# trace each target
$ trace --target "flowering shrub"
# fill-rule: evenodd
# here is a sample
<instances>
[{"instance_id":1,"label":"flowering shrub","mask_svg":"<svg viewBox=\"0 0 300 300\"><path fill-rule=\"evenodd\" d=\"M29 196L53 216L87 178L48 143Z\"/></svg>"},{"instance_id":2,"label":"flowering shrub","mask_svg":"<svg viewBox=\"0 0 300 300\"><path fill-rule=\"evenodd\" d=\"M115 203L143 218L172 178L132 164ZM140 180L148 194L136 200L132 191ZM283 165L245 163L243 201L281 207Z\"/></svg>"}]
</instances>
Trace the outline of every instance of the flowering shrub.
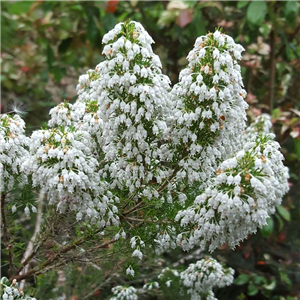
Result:
<instances>
[{"instance_id":1,"label":"flowering shrub","mask_svg":"<svg viewBox=\"0 0 300 300\"><path fill-rule=\"evenodd\" d=\"M188 65L180 74L180 81L171 89L168 77L162 74L160 59L153 53L151 45L153 41L140 23L132 22L118 24L103 37L105 60L79 78L77 89L78 97L74 104L63 102L50 111L49 128L34 131L29 139L24 134L24 123L18 115L1 115L0 131L1 151L1 172L3 180L1 186L2 221L9 260L10 280L25 279L59 267L76 260L103 262L103 257L116 249L130 262L125 273L133 278L137 264L153 249L157 254L178 247L186 251L196 248L212 251L225 243L234 248L249 235L264 225L288 189L287 181L288 171L283 165L279 147L270 131L270 120L262 116L246 129L245 96L239 63L243 46L235 44L233 39L217 30L197 39L194 47L188 56ZM44 192L50 213L45 215L44 230L38 233L35 246L26 254L18 268L14 268L14 254L11 248L6 219L12 215L6 208L7 203L16 211L19 204L10 194L13 189L22 187L24 183ZM229 285L233 280L233 270L224 268L213 259L207 258L190 265L184 272L173 272L192 299L214 299L213 287ZM113 289L114 299L137 299L137 293L160 288L158 282L149 282L142 288L117 286ZM36 266L29 270L25 268L33 258L38 258ZM62 218L50 212L53 207ZM29 209L27 204L24 211L29 217Z\"/></svg>"}]
</instances>

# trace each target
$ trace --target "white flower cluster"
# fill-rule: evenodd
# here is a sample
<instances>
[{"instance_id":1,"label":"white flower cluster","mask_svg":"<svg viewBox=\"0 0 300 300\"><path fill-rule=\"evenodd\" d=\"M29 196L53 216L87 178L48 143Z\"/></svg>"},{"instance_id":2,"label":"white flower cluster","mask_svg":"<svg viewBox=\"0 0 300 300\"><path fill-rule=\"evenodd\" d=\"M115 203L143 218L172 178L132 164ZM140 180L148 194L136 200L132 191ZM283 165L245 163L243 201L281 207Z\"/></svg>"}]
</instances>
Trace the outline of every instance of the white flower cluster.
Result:
<instances>
[{"instance_id":1,"label":"white flower cluster","mask_svg":"<svg viewBox=\"0 0 300 300\"><path fill-rule=\"evenodd\" d=\"M133 270L132 266L129 266L126 270L126 275L130 275L130 276L134 277L135 273L134 268Z\"/></svg>"},{"instance_id":2,"label":"white flower cluster","mask_svg":"<svg viewBox=\"0 0 300 300\"><path fill-rule=\"evenodd\" d=\"M48 194L51 204L58 204L59 211L64 211L67 207L77 212L77 220L82 219L84 215L103 226L110 224L118 225L117 208L118 198L113 196L108 190L119 189L135 195L134 199L142 198L147 200L159 196L154 183L159 183L170 174L161 163L164 150L161 141L168 136L168 128L164 118L168 109L168 92L170 88L168 77L161 73L161 64L158 56L154 54L151 47L152 39L139 22L120 23L103 38L106 60L100 63L95 70L90 70L84 75L80 76L78 86L78 100L73 104L64 102L50 110L51 119L48 124L52 129L34 132L32 136L30 155L23 165L23 170L33 175L34 186L41 186ZM133 255L141 258L142 254L137 248ZM105 213L108 217L108 221L103 220Z\"/></svg>"},{"instance_id":3,"label":"white flower cluster","mask_svg":"<svg viewBox=\"0 0 300 300\"><path fill-rule=\"evenodd\" d=\"M155 281L150 281L152 282L148 282L143 286L143 290L149 291L154 289L158 289L160 287L159 283Z\"/></svg>"},{"instance_id":4,"label":"white flower cluster","mask_svg":"<svg viewBox=\"0 0 300 300\"><path fill-rule=\"evenodd\" d=\"M60 212L68 210L75 211L77 220L88 219L102 228L111 225L120 226L119 214L123 212L122 221L129 214L140 214L132 208L139 201L138 210L146 208L154 209L162 207L153 218L169 219L176 215L175 221L180 221L179 233L176 227L151 227L147 233L155 237L158 253L173 248L176 244L187 250L199 245L203 249L209 241L211 250L226 242L233 247L257 228L264 225L268 216L287 190L287 169L283 167L278 145L270 140L268 133L271 124L265 115L261 117L242 134L245 128L246 109L245 92L238 63L243 47L234 43L232 38L218 31L198 38L193 49L188 56L189 64L180 74L180 81L171 91L169 78L162 74L160 60L153 52L151 45L154 41L138 22L119 23L103 39L105 60L79 78L77 101L73 104L63 102L50 111L49 129L34 131L29 142L24 135L24 122L17 116L1 115L0 132L1 157L0 170L7 182L1 182L1 191L12 186L14 178L10 176L21 171L32 176L33 185L41 187L47 192L50 204L57 205ZM133 233L130 242L134 257L143 258L142 248L146 244ZM121 227L116 230L115 240L125 238L126 234ZM27 206L24 213L29 214L31 210ZM134 270L129 268L127 274L134 274ZM120 207L129 209L118 213ZM178 204L185 208L178 211ZM256 132L265 132L263 137ZM25 149L30 144L30 153Z\"/></svg>"},{"instance_id":5,"label":"white flower cluster","mask_svg":"<svg viewBox=\"0 0 300 300\"><path fill-rule=\"evenodd\" d=\"M241 70L238 62L241 58L241 52L245 49L240 45L236 44L232 38L219 32L219 30L197 39L193 50L188 55L189 64L180 74L180 82L174 86L171 95L174 104L173 121L175 128L172 132L172 147L177 148L177 155L180 160L179 164L182 170L176 174L178 180L186 178L190 184L195 181L200 181L203 187L221 160L227 158L236 150L239 143L237 139L244 129L246 117L245 111L247 104L244 100L247 92L242 88L243 84L241 76Z\"/></svg>"},{"instance_id":6,"label":"white flower cluster","mask_svg":"<svg viewBox=\"0 0 300 300\"><path fill-rule=\"evenodd\" d=\"M130 239L130 244L132 249L135 249L132 254L131 256L133 257L137 257L141 260L143 258L143 254L141 250L141 248L145 247L145 243L143 242L139 236L135 236Z\"/></svg>"},{"instance_id":7,"label":"white flower cluster","mask_svg":"<svg viewBox=\"0 0 300 300\"><path fill-rule=\"evenodd\" d=\"M254 134L262 133L267 134L271 132L272 125L271 116L268 114L264 113L256 117L254 121L246 128L246 132L244 133L247 133L242 136L242 143L246 143L250 137Z\"/></svg>"},{"instance_id":8,"label":"white flower cluster","mask_svg":"<svg viewBox=\"0 0 300 300\"><path fill-rule=\"evenodd\" d=\"M161 184L163 179L170 174L161 163L161 158L165 155L161 140L168 137L168 128L164 118L167 114L168 104L169 79L161 73L161 64L158 56L153 53L151 46L152 40L141 24L133 22L119 24L103 38L103 43L107 44L103 51L107 59L100 63L95 70L90 70L79 78L78 91L78 99L74 104L62 103L50 111L51 119L48 126L73 126L78 130L88 132L95 143L92 152L102 159L98 176L107 182L107 188L113 189L128 190L137 199L142 198L146 200L160 197L154 184ZM140 250L136 249L134 256L142 257ZM165 198L161 196L160 202L164 202ZM170 190L173 185L168 185Z\"/></svg>"},{"instance_id":9,"label":"white flower cluster","mask_svg":"<svg viewBox=\"0 0 300 300\"><path fill-rule=\"evenodd\" d=\"M113 287L112 290L112 291L115 296L110 298L110 300L138 300L137 291L134 287L130 286L128 287L122 286L118 285L120 286Z\"/></svg>"},{"instance_id":10,"label":"white flower cluster","mask_svg":"<svg viewBox=\"0 0 300 300\"><path fill-rule=\"evenodd\" d=\"M246 133L248 140L243 146L243 149L237 152L235 156L224 161L220 166L216 173L216 177L212 179L210 184L201 195L197 196L193 205L184 210L178 212L176 219L187 230L177 236L177 241L185 251L197 246L204 248L207 243L210 242L210 252L224 243L227 243L232 249L250 234L256 232L258 227L264 226L269 215L274 213L276 205L280 204L284 195L289 189L287 181L288 177L288 169L282 164L283 156L279 151L279 144L273 141L273 134L261 135L254 134L250 135Z\"/></svg>"},{"instance_id":11,"label":"white flower cluster","mask_svg":"<svg viewBox=\"0 0 300 300\"><path fill-rule=\"evenodd\" d=\"M165 284L169 289L172 285L177 287L179 283L180 274L176 269L172 269L168 267L165 267L167 268L162 269L159 275L157 276L158 280ZM148 290L147 285L144 285L143 289ZM161 287L164 285L162 284L159 286Z\"/></svg>"},{"instance_id":12,"label":"white flower cluster","mask_svg":"<svg viewBox=\"0 0 300 300\"><path fill-rule=\"evenodd\" d=\"M48 123L49 127L62 126L70 126L74 127L79 130L88 132L91 136L95 136L100 134L102 126L102 120L97 116L98 106L97 101L93 101L83 100L79 97L74 104L63 102L51 109L49 113L51 117ZM95 72L89 71L88 75L91 79L94 78Z\"/></svg>"},{"instance_id":13,"label":"white flower cluster","mask_svg":"<svg viewBox=\"0 0 300 300\"><path fill-rule=\"evenodd\" d=\"M20 171L20 167L22 163L23 158L27 156L28 152L29 138L25 136L25 124L21 117L16 114L12 116L3 113L0 117L0 185L0 193L7 193L11 191L15 183L18 181L20 185L27 183L27 177Z\"/></svg>"},{"instance_id":14,"label":"white flower cluster","mask_svg":"<svg viewBox=\"0 0 300 300\"><path fill-rule=\"evenodd\" d=\"M24 292L18 288L18 285L16 281L14 279L13 283L10 283L8 279L6 277L2 277L1 280L0 284L1 286L0 290L1 292L1 299L6 300L35 300L37 299L24 294Z\"/></svg>"},{"instance_id":15,"label":"white flower cluster","mask_svg":"<svg viewBox=\"0 0 300 300\"><path fill-rule=\"evenodd\" d=\"M76 217L79 221L85 215L101 227L109 224L118 225L119 221L116 215L118 209L114 204L117 200L107 189L105 182L101 182L98 170L99 166L97 161L93 156L92 152L93 146L91 137L87 131L76 130L74 127L62 127L45 130L34 131L31 137L30 154L24 162L22 166L23 171L32 174L33 185L42 187L50 199L50 204L57 204L60 211L62 212L67 208L78 212ZM105 215L109 215L107 220L102 219Z\"/></svg>"},{"instance_id":16,"label":"white flower cluster","mask_svg":"<svg viewBox=\"0 0 300 300\"><path fill-rule=\"evenodd\" d=\"M71 116L70 113L72 110L72 104L70 104L66 102L63 102L58 105L50 110L49 114L50 116L50 120L48 121L48 125L51 127L58 126L62 125L67 126L73 125L71 120Z\"/></svg>"},{"instance_id":17,"label":"white flower cluster","mask_svg":"<svg viewBox=\"0 0 300 300\"><path fill-rule=\"evenodd\" d=\"M170 277L171 274L174 277L179 277L180 275L180 274L176 269L172 269L168 267L167 267L163 269L162 270L158 276L158 278L159 280L164 279ZM171 283L171 280L166 281L168 282L170 282L166 284L169 286L169 283Z\"/></svg>"},{"instance_id":18,"label":"white flower cluster","mask_svg":"<svg viewBox=\"0 0 300 300\"><path fill-rule=\"evenodd\" d=\"M176 231L174 227L168 226L166 228L161 230L161 232L159 232L154 240L154 241L156 244L155 252L158 254L164 253L163 252L171 249L175 249L177 245L176 244ZM160 229L158 225L158 230Z\"/></svg>"},{"instance_id":19,"label":"white flower cluster","mask_svg":"<svg viewBox=\"0 0 300 300\"><path fill-rule=\"evenodd\" d=\"M180 277L182 285L187 288L187 293L191 295L191 300L212 300L216 299L212 290L215 287L224 287L232 284L234 277L234 270L230 268L225 268L213 258L207 258L196 262L195 264L190 264L188 268L184 271L180 273Z\"/></svg>"},{"instance_id":20,"label":"white flower cluster","mask_svg":"<svg viewBox=\"0 0 300 300\"><path fill-rule=\"evenodd\" d=\"M24 212L27 218L28 217L30 216L30 209L29 206L30 206L31 207L31 211L34 213L38 212L37 211L36 207L34 205L30 204L28 207L28 203L24 209ZM17 206L15 205L13 205L12 210L13 213L15 213L17 209Z\"/></svg>"},{"instance_id":21,"label":"white flower cluster","mask_svg":"<svg viewBox=\"0 0 300 300\"><path fill-rule=\"evenodd\" d=\"M140 24L135 22L121 23L103 37L105 45L103 52L107 59L100 63L94 71L80 78L80 84L78 85L79 101L97 101L98 107L96 114L101 123L101 128L97 136L100 145L104 152L106 164L100 175L110 179L111 188L128 189L130 193L137 191L138 196L148 199L159 196L157 192L149 183L155 179L159 184L168 174L161 165L162 150L159 143L168 133L168 128L164 119L167 104L169 85L169 79L161 73L161 64L158 56L154 54L151 47L152 39Z\"/></svg>"},{"instance_id":22,"label":"white flower cluster","mask_svg":"<svg viewBox=\"0 0 300 300\"><path fill-rule=\"evenodd\" d=\"M214 297L213 288L216 287L224 287L232 284L234 277L234 269L224 267L213 258L208 257L197 261L195 264L191 263L187 269L179 273L176 269L164 268L158 276L159 281L164 281L167 287L171 287L173 283L185 289L180 291L182 292L185 290L191 296L190 300L218 300ZM147 284L142 288L147 291Z\"/></svg>"}]
</instances>

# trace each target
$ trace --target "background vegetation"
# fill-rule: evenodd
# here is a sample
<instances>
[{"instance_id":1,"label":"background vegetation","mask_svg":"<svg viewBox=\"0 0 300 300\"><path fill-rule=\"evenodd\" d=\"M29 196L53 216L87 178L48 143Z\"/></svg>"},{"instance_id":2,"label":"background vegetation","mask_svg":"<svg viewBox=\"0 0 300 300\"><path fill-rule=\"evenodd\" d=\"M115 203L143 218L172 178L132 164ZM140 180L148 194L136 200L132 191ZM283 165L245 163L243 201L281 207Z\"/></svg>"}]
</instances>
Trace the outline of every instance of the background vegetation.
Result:
<instances>
[{"instance_id":1,"label":"background vegetation","mask_svg":"<svg viewBox=\"0 0 300 300\"><path fill-rule=\"evenodd\" d=\"M196 38L221 26L224 32L230 35L246 49L242 63L245 88L248 92L247 100L250 106L249 119L264 112L271 113L275 131L290 170L291 191L268 224L257 235L249 237L234 253L225 246L215 252L214 256L236 270L235 285L217 292L218 299L300 299L300 233L299 229L300 207L299 201L300 173L300 20L298 1L260 1L256 2L246 1L231 2L227 1L101 1L17 1L2 2L1 21L1 36L2 43L1 56L2 112L9 111L9 104L16 101L26 105L28 114L25 119L29 133L47 121L49 109L64 99L73 102L76 98L76 87L78 76L95 67L103 59L101 39L116 23L130 19L140 21L155 41L154 52L160 56L165 72L176 84L179 72L187 62L185 58L192 47ZM112 261L111 270L102 270L97 266L75 263L75 269L68 266L63 270L49 272L34 281L36 299L106 299L113 285L124 282L117 261ZM170 266L179 262L186 264L196 261L198 252L188 256L180 251L173 251L155 259L149 256L142 267L152 274L156 264ZM29 239L26 230L31 230L32 223L19 219L23 227L24 244ZM172 298L171 291L167 289L162 299ZM136 277L135 285L143 284L143 278Z\"/></svg>"}]
</instances>

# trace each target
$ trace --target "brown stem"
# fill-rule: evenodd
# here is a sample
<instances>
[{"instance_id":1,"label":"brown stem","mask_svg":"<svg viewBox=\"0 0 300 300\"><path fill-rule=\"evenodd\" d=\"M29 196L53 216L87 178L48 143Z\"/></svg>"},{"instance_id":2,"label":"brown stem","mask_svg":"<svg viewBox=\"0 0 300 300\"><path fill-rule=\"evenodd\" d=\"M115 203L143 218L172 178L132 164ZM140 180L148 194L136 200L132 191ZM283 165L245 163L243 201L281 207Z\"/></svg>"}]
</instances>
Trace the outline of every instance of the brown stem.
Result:
<instances>
[{"instance_id":1,"label":"brown stem","mask_svg":"<svg viewBox=\"0 0 300 300\"><path fill-rule=\"evenodd\" d=\"M59 255L57 255L55 256L57 257L48 259L38 270L35 270L35 272L31 272L34 270L32 270L24 274L23 274L25 277L27 273L28 275L26 278L33 276L40 275L62 266L65 265L73 260L73 258L71 257L66 258L63 262L58 262L48 267L46 267L55 260L58 259ZM111 244L116 242L118 240L112 239L108 241L103 243L102 244L89 249L85 252L92 252L98 249L102 248L106 248ZM22 275L17 276L14 276L15 279L19 280L23 279ZM62 253L61 251L60 254Z\"/></svg>"},{"instance_id":2,"label":"brown stem","mask_svg":"<svg viewBox=\"0 0 300 300\"><path fill-rule=\"evenodd\" d=\"M87 252L92 252L98 249L105 248L106 248L110 245L118 241L114 239L112 239L108 241L104 243L103 243L100 245L98 245L87 250Z\"/></svg>"},{"instance_id":3,"label":"brown stem","mask_svg":"<svg viewBox=\"0 0 300 300\"><path fill-rule=\"evenodd\" d=\"M124 212L123 215L125 215L129 214L134 211L142 205L144 204L144 201L139 202L137 205L136 205L130 209Z\"/></svg>"},{"instance_id":4,"label":"brown stem","mask_svg":"<svg viewBox=\"0 0 300 300\"><path fill-rule=\"evenodd\" d=\"M270 46L271 50L270 55L270 72L269 70L270 75L269 94L268 107L269 105L269 113L271 114L273 109L274 103L274 99L275 79L276 66L275 47L275 34L274 30L271 30L270 35Z\"/></svg>"},{"instance_id":5,"label":"brown stem","mask_svg":"<svg viewBox=\"0 0 300 300\"><path fill-rule=\"evenodd\" d=\"M102 229L98 229L97 231L92 234L82 238L78 240L70 245L68 245L60 249L55 253L46 261L40 265L33 269L23 274L19 274L19 272L15 275L10 278L11 282L14 278L18 281L24 279L43 273L45 269L55 261L56 261L60 258L61 254L64 254L89 240L91 238L98 233L102 231Z\"/></svg>"},{"instance_id":6,"label":"brown stem","mask_svg":"<svg viewBox=\"0 0 300 300\"><path fill-rule=\"evenodd\" d=\"M158 193L162 192L169 182L171 180L175 177L176 173L178 172L180 168L178 167L176 167L173 172L171 176L167 179L165 181L160 187L158 190Z\"/></svg>"},{"instance_id":7,"label":"brown stem","mask_svg":"<svg viewBox=\"0 0 300 300\"><path fill-rule=\"evenodd\" d=\"M29 263L34 256L35 256L37 249L37 247L35 252L34 249L34 243L39 232L41 228L42 220L42 214L43 204L44 194L41 190L38 197L37 210L37 214L34 232L33 235L28 244L22 260L23 267L20 274L25 273L30 269ZM21 280L19 287L22 291L23 290L25 286L25 280Z\"/></svg>"},{"instance_id":8,"label":"brown stem","mask_svg":"<svg viewBox=\"0 0 300 300\"><path fill-rule=\"evenodd\" d=\"M146 220L136 218L132 217L125 217L125 219L130 221L137 222L145 222Z\"/></svg>"},{"instance_id":9,"label":"brown stem","mask_svg":"<svg viewBox=\"0 0 300 300\"><path fill-rule=\"evenodd\" d=\"M37 253L37 249L39 248L36 248L36 249L32 251L22 263L21 267L17 269L16 274L20 273L24 268L33 258Z\"/></svg>"},{"instance_id":10,"label":"brown stem","mask_svg":"<svg viewBox=\"0 0 300 300\"><path fill-rule=\"evenodd\" d=\"M3 240L6 246L6 249L8 252L9 267L8 272L9 276L11 275L13 268L13 260L12 249L11 251L12 246L10 243L10 239L7 227L7 224L5 210L5 202L6 194L4 193L2 194L1 195L1 220L3 232Z\"/></svg>"},{"instance_id":11,"label":"brown stem","mask_svg":"<svg viewBox=\"0 0 300 300\"><path fill-rule=\"evenodd\" d=\"M248 94L252 93L252 85L253 77L253 73L252 69L250 69L249 80L248 79L247 90Z\"/></svg>"},{"instance_id":12,"label":"brown stem","mask_svg":"<svg viewBox=\"0 0 300 300\"><path fill-rule=\"evenodd\" d=\"M103 282L99 285L98 285L94 288L90 288L87 290L91 290L87 295L86 292L82 299L85 300L83 299L88 299L92 296L94 295L95 291L99 290L104 286L110 282L113 277L118 277L118 273L114 273Z\"/></svg>"}]
</instances>

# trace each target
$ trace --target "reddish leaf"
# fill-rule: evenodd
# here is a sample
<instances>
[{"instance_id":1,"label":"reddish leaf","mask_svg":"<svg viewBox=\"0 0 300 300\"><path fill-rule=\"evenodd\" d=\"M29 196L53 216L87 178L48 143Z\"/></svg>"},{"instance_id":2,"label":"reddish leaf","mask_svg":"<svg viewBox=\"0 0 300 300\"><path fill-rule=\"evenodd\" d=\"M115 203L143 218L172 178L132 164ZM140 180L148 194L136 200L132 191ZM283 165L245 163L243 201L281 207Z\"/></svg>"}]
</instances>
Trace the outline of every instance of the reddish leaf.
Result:
<instances>
[{"instance_id":1,"label":"reddish leaf","mask_svg":"<svg viewBox=\"0 0 300 300\"><path fill-rule=\"evenodd\" d=\"M257 97L253 94L250 92L247 94L247 101L250 105L251 104L257 103Z\"/></svg>"},{"instance_id":2,"label":"reddish leaf","mask_svg":"<svg viewBox=\"0 0 300 300\"><path fill-rule=\"evenodd\" d=\"M29 67L27 66L23 66L21 69L22 72L25 73L29 71Z\"/></svg>"},{"instance_id":3,"label":"reddish leaf","mask_svg":"<svg viewBox=\"0 0 300 300\"><path fill-rule=\"evenodd\" d=\"M265 261L259 261L258 260L257 265L265 265Z\"/></svg>"},{"instance_id":4,"label":"reddish leaf","mask_svg":"<svg viewBox=\"0 0 300 300\"><path fill-rule=\"evenodd\" d=\"M286 239L286 235L284 234L280 234L279 236L279 240L280 242L284 242Z\"/></svg>"},{"instance_id":5,"label":"reddish leaf","mask_svg":"<svg viewBox=\"0 0 300 300\"><path fill-rule=\"evenodd\" d=\"M185 10L181 10L177 18L176 23L179 27L183 28L184 27L192 21L193 17L193 16L190 10L188 9L183 9Z\"/></svg>"},{"instance_id":6,"label":"reddish leaf","mask_svg":"<svg viewBox=\"0 0 300 300\"><path fill-rule=\"evenodd\" d=\"M219 22L218 21L217 25L224 28L229 28L233 26L234 24L234 22L230 21L223 20Z\"/></svg>"},{"instance_id":7,"label":"reddish leaf","mask_svg":"<svg viewBox=\"0 0 300 300\"><path fill-rule=\"evenodd\" d=\"M244 246L243 251L243 255L245 259L248 259L250 256L252 252L252 248L251 245L248 244Z\"/></svg>"},{"instance_id":8,"label":"reddish leaf","mask_svg":"<svg viewBox=\"0 0 300 300\"><path fill-rule=\"evenodd\" d=\"M107 5L105 10L106 14L107 12L112 13L114 13L116 11L117 5L119 1L117 0L109 0L107 3Z\"/></svg>"}]
</instances>

